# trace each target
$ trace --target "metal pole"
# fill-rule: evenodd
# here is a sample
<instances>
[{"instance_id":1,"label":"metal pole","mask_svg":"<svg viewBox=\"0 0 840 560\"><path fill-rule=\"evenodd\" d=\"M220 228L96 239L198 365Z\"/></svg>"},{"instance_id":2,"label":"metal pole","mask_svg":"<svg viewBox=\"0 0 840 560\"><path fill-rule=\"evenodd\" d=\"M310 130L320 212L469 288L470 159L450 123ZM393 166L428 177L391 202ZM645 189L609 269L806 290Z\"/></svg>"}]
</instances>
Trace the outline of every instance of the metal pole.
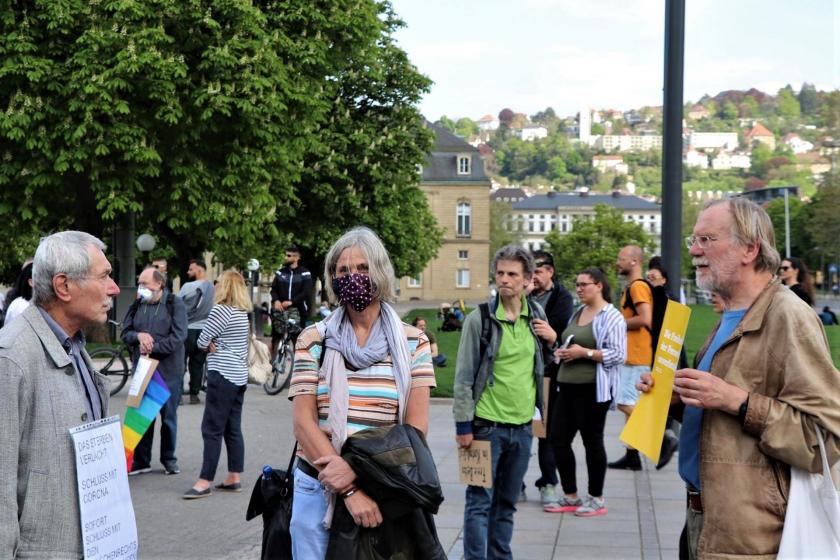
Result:
<instances>
[{"instance_id":1,"label":"metal pole","mask_svg":"<svg viewBox=\"0 0 840 560\"><path fill-rule=\"evenodd\" d=\"M785 255L788 260L791 256L790 247L790 226L789 203L789 190L786 186L784 189L785 230Z\"/></svg>"},{"instance_id":2,"label":"metal pole","mask_svg":"<svg viewBox=\"0 0 840 560\"><path fill-rule=\"evenodd\" d=\"M681 269L682 205L682 159L683 141L682 137L685 13L685 0L666 0L665 15L665 43L664 47L665 63L663 107L664 111L663 122L662 217L662 258L669 275L669 291L677 296L680 292Z\"/></svg>"}]
</instances>

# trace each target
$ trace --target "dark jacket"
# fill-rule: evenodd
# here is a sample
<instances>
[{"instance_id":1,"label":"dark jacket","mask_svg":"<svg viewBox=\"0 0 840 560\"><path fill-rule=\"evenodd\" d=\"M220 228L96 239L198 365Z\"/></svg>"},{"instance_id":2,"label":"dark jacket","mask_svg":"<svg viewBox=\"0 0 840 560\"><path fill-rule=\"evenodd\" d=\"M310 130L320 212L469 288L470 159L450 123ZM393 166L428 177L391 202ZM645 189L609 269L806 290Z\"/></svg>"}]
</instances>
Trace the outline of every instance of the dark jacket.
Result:
<instances>
[{"instance_id":1,"label":"dark jacket","mask_svg":"<svg viewBox=\"0 0 840 560\"><path fill-rule=\"evenodd\" d=\"M306 319L310 316L309 305L313 287L313 280L310 271L301 266L293 269L287 265L276 271L270 291L271 295L272 307L275 301L292 301L295 308L299 311L302 324L305 324Z\"/></svg>"},{"instance_id":2,"label":"dark jacket","mask_svg":"<svg viewBox=\"0 0 840 560\"><path fill-rule=\"evenodd\" d=\"M145 304L137 300L130 306L122 323L123 327L121 338L131 349L133 364L137 363L139 356L138 333L145 332L150 334L154 339L153 349L150 357L159 361L158 369L164 378L171 379L175 376L184 374L184 345L187 335L187 321L185 305L182 298L165 290L157 304Z\"/></svg>"},{"instance_id":3,"label":"dark jacket","mask_svg":"<svg viewBox=\"0 0 840 560\"><path fill-rule=\"evenodd\" d=\"M564 329L567 327L573 312L573 300L571 295L565 287L557 282L555 279L548 299L544 308L548 323L556 332L558 339L557 345L563 342L560 338ZM547 360L545 367L545 376L555 379L559 368L559 364L555 364L553 360Z\"/></svg>"},{"instance_id":4,"label":"dark jacket","mask_svg":"<svg viewBox=\"0 0 840 560\"><path fill-rule=\"evenodd\" d=\"M366 529L355 524L343 500L337 498L326 559L350 560L398 558L408 560L446 560L446 555L437 536L433 516L444 499L434 460L423 435L416 427L405 424L360 431L347 439L342 449L342 456L357 475L356 485L378 504L384 521L378 528Z\"/></svg>"}]
</instances>

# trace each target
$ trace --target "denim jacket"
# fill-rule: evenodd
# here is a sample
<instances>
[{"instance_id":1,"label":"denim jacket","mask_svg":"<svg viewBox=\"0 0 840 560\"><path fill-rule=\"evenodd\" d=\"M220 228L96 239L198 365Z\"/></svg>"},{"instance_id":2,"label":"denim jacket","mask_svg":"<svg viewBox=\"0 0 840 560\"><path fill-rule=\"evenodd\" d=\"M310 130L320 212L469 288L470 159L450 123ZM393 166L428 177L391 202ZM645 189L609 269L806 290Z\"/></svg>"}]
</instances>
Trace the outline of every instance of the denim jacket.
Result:
<instances>
[{"instance_id":1,"label":"denim jacket","mask_svg":"<svg viewBox=\"0 0 840 560\"><path fill-rule=\"evenodd\" d=\"M473 310L465 319L461 336L456 365L453 411L458 435L472 433L471 423L475 414L475 409L486 387L493 384L493 364L501 343L502 325L495 316L499 303L499 296L489 299L490 311L490 339L482 360L480 356L481 316L479 309ZM531 321L529 327L534 338L536 347L542 351L536 351L533 366L534 380L537 394L535 404L544 416L543 403L543 380L544 365L550 359L551 348L535 334ZM529 311L531 319L547 320L544 310L537 302L529 301Z\"/></svg>"}]
</instances>

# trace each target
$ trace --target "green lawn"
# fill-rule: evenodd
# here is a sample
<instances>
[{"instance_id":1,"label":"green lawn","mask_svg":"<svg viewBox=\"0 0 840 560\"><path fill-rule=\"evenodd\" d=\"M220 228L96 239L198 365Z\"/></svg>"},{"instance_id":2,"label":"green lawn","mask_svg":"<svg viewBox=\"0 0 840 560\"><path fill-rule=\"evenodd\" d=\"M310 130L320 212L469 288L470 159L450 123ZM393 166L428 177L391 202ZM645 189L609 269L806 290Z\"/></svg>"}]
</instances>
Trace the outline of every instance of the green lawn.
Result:
<instances>
[{"instance_id":1,"label":"green lawn","mask_svg":"<svg viewBox=\"0 0 840 560\"><path fill-rule=\"evenodd\" d=\"M439 397L451 397L452 395L460 332L443 332L435 330L440 326L440 322L436 317L437 310L433 309L413 310L406 315L404 320L409 323L418 315L423 316L427 321L427 329L434 329L438 342L438 350L447 356L447 367L436 369L437 388L433 391L432 396ZM685 345L689 363L692 363L694 356L700 348L717 321L717 316L710 305L691 305L692 313L689 324ZM829 326L826 330L835 366L840 368L840 326Z\"/></svg>"}]
</instances>

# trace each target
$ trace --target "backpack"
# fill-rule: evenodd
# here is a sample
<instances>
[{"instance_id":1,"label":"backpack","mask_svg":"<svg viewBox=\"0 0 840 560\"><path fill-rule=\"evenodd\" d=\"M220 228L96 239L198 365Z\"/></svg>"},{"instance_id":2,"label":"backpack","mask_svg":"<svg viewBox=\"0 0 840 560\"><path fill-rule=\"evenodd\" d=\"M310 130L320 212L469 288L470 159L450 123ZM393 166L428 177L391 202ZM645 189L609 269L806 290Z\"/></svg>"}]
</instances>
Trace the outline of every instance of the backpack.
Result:
<instances>
[{"instance_id":1,"label":"backpack","mask_svg":"<svg viewBox=\"0 0 840 560\"><path fill-rule=\"evenodd\" d=\"M482 362L488 346L490 342L490 334L491 324L489 303L485 302L478 305L481 319L481 329L479 351L479 364L483 363Z\"/></svg>"},{"instance_id":2,"label":"backpack","mask_svg":"<svg viewBox=\"0 0 840 560\"><path fill-rule=\"evenodd\" d=\"M646 283L651 290L652 298L652 310L651 327L647 330L651 333L652 361L655 356L661 331L668 300L679 301L675 298L672 298L664 286L653 286L645 279L636 279L626 288L625 295L626 293L625 302L623 307L631 309L635 316L638 314L631 296L630 287L635 282L640 281ZM680 353L679 364L679 368L687 367L687 360L684 347Z\"/></svg>"}]
</instances>

